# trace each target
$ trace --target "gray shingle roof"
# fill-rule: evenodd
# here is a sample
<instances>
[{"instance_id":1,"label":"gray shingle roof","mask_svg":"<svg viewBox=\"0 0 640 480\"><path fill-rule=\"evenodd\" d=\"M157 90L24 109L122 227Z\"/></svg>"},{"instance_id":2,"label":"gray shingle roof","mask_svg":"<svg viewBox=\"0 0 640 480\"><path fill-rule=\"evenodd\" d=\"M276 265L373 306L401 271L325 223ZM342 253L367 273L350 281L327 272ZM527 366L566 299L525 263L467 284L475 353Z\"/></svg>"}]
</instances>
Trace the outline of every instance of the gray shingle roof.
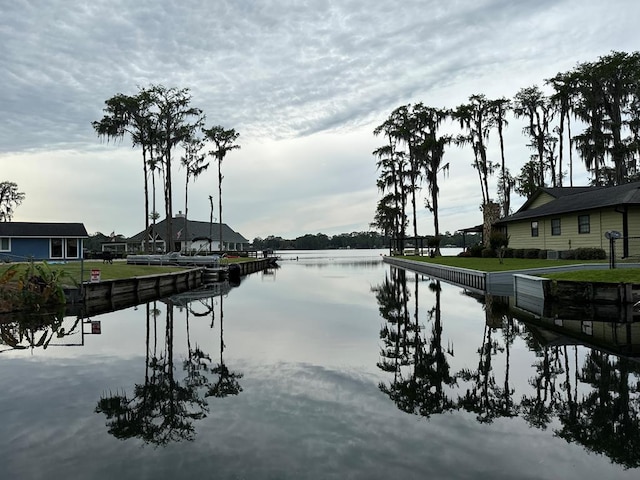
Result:
<instances>
[{"instance_id":1,"label":"gray shingle roof","mask_svg":"<svg viewBox=\"0 0 640 480\"><path fill-rule=\"evenodd\" d=\"M514 221L530 219L603 208L609 208L624 205L640 205L640 182L634 182L614 187L565 187L564 192L557 189L543 189L543 191L554 190L556 199L539 207L532 209L527 209L527 203L516 213L500 220L497 224L501 224ZM572 194L571 188L576 189ZM552 195L554 193L546 192Z\"/></svg>"},{"instance_id":2,"label":"gray shingle roof","mask_svg":"<svg viewBox=\"0 0 640 480\"><path fill-rule=\"evenodd\" d=\"M187 222L184 217L174 217L172 224L172 239L181 241L185 240L185 234L188 236L189 242L195 238L208 238L211 232L214 241L218 239L219 235L219 223L214 223L190 220L188 220L188 226L186 234L185 231L185 223ZM227 224L222 223L222 236L224 242L237 243L251 243L245 238L240 234L231 229ZM163 241L166 236L166 219L155 224L155 232ZM129 239L130 242L143 242L145 237L145 231L141 231ZM176 236L180 231L180 237ZM150 230L154 227L150 225Z\"/></svg>"},{"instance_id":3,"label":"gray shingle roof","mask_svg":"<svg viewBox=\"0 0 640 480\"><path fill-rule=\"evenodd\" d=\"M85 227L82 223L51 223L29 222L0 222L0 237L48 237L62 237L87 238L88 234Z\"/></svg>"}]
</instances>

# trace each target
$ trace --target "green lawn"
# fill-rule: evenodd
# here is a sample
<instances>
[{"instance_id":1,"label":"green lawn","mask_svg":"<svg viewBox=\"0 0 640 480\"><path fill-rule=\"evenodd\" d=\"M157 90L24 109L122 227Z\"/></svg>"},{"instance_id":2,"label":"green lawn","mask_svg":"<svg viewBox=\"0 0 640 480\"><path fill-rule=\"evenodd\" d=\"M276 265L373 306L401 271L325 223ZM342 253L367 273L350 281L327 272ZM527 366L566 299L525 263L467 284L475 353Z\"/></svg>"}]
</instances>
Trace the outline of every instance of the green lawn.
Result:
<instances>
[{"instance_id":1,"label":"green lawn","mask_svg":"<svg viewBox=\"0 0 640 480\"><path fill-rule=\"evenodd\" d=\"M123 261L115 261L111 264L105 263L101 260L84 260L82 279L89 282L91 270L96 269L100 270L100 276L102 280L110 280L122 278L128 278L170 272L181 271L189 269L191 267L130 265ZM81 273L81 262L70 262L63 264L53 263L48 265L50 269L56 271L62 271L68 274L75 281L79 282ZM221 260L221 264L235 263L256 260L253 258L226 258ZM10 264L4 264L0 263L0 278L10 266ZM28 263L21 263L17 266L23 271L28 268Z\"/></svg>"},{"instance_id":2,"label":"green lawn","mask_svg":"<svg viewBox=\"0 0 640 480\"><path fill-rule=\"evenodd\" d=\"M89 281L91 269L98 269L102 280L107 280L157 274L162 273L185 270L187 268L181 267L149 266L145 265L129 265L122 261L115 261L111 264L102 262L102 260L85 260L83 268L82 277L84 281ZM73 279L79 282L81 271L81 262L71 262L63 264L50 264L49 268L54 271L62 271L66 273ZM11 266L8 264L0 264L0 277ZM28 268L28 263L19 263L18 267L22 272Z\"/></svg>"},{"instance_id":3,"label":"green lawn","mask_svg":"<svg viewBox=\"0 0 640 480\"><path fill-rule=\"evenodd\" d=\"M505 258L502 265L497 258L451 257L447 256L434 258L415 256L406 256L402 258L449 266L472 269L487 272L494 272L525 269L540 268L575 264L608 263L607 260L590 261L580 260L558 260ZM559 280L594 282L623 283L640 283L640 268L617 268L612 270L608 269L602 270L585 270L539 275L544 277Z\"/></svg>"},{"instance_id":4,"label":"green lawn","mask_svg":"<svg viewBox=\"0 0 640 480\"><path fill-rule=\"evenodd\" d=\"M640 284L640 268L629 268L621 269L617 268L612 270L589 270L551 274L545 274L540 276L557 280L563 280L581 282L595 282L618 283L629 283Z\"/></svg>"},{"instance_id":5,"label":"green lawn","mask_svg":"<svg viewBox=\"0 0 640 480\"><path fill-rule=\"evenodd\" d=\"M593 261L575 260L558 260L534 259L504 258L502 265L498 258L484 258L468 257L444 256L433 258L422 256L404 256L398 258L403 258L437 264L488 272L507 271L512 270L551 267L552 266L561 266L575 264L593 263ZM606 259L594 263L606 263Z\"/></svg>"}]
</instances>

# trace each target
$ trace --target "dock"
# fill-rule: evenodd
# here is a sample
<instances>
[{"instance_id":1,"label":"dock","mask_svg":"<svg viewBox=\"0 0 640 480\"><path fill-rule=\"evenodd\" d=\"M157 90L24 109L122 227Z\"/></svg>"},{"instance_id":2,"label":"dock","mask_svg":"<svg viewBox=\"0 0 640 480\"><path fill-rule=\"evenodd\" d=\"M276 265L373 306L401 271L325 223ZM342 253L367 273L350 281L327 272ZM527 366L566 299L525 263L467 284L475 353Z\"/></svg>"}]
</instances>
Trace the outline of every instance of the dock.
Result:
<instances>
[{"instance_id":1,"label":"dock","mask_svg":"<svg viewBox=\"0 0 640 480\"><path fill-rule=\"evenodd\" d=\"M144 302L186 292L200 288L205 285L229 280L229 282L239 284L242 276L277 266L276 257L268 257L251 261L234 263L215 268L203 267L197 267L178 272L170 272L143 276L93 282L84 282L77 288L65 288L65 294L68 305L79 305L83 304L93 311L111 311L137 305Z\"/></svg>"}]
</instances>

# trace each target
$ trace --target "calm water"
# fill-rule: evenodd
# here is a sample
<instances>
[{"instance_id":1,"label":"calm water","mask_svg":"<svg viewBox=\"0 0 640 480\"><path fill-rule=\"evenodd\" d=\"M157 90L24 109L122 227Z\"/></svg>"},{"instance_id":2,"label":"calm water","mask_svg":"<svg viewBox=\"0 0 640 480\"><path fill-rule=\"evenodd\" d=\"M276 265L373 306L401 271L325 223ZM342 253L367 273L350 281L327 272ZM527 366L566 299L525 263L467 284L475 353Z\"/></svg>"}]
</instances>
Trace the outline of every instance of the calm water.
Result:
<instances>
[{"instance_id":1,"label":"calm water","mask_svg":"<svg viewBox=\"0 0 640 480\"><path fill-rule=\"evenodd\" d=\"M593 479L636 478L640 477L640 362L621 353L637 352L637 324L616 325L574 321L528 324L513 317L506 300L474 296L457 287L382 264L379 251L283 252L279 269L245 277L239 287L226 286L222 296L178 297L81 320L70 316L52 326L3 324L0 345L0 477L9 479L62 478L130 479L193 478L254 479L321 479L460 478Z\"/></svg>"}]
</instances>

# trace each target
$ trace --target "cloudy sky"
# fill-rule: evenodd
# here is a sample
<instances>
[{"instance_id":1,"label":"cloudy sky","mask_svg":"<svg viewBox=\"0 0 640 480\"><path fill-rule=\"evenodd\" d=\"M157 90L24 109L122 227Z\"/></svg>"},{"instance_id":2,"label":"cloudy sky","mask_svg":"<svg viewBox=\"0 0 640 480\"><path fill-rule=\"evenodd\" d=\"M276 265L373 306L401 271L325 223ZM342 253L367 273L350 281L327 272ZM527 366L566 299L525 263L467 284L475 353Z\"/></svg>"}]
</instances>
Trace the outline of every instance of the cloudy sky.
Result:
<instances>
[{"instance_id":1,"label":"cloudy sky","mask_svg":"<svg viewBox=\"0 0 640 480\"><path fill-rule=\"evenodd\" d=\"M223 163L223 221L250 239L272 235L291 238L308 233L338 233L368 230L379 195L375 186L377 174L372 151L384 143L371 132L398 106L419 101L434 107L455 107L480 92L491 98L512 97L520 88L544 84L545 79L615 50L633 52L640 46L640 3L636 0L345 0L90 0L0 0L0 181L15 181L26 196L13 221L83 222L89 232L136 234L144 225L142 161L140 151L132 148L129 140L106 144L97 139L90 122L101 118L105 100L118 93L135 94L139 88L153 84L190 89L193 104L207 113L207 126L220 125L238 130L241 149L230 153ZM481 193L470 149L451 147L444 156L451 164L450 175L441 182L441 229L451 231L481 223ZM209 194L217 198L217 174L212 167L189 187L189 218L209 221ZM511 121L507 134L507 162L516 174L530 154L518 122ZM174 212L184 209L184 170L176 167ZM420 226L422 234L433 234L431 215L421 207ZM589 177L576 166L575 184L585 184Z\"/></svg>"}]
</instances>

